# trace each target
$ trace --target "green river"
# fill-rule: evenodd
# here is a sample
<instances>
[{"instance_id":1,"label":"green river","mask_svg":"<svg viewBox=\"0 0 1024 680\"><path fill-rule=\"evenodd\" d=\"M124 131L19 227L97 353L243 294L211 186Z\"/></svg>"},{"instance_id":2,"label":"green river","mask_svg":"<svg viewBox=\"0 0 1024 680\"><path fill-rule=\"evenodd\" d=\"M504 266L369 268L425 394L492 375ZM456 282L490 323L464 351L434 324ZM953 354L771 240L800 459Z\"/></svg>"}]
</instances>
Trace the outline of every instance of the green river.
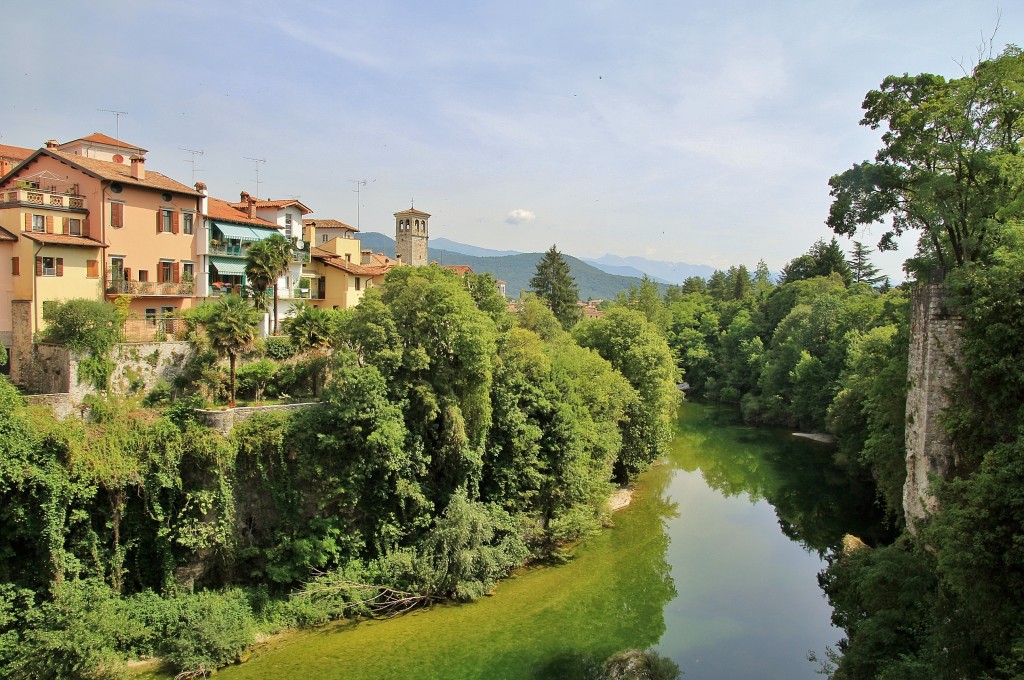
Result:
<instances>
[{"instance_id":1,"label":"green river","mask_svg":"<svg viewBox=\"0 0 1024 680\"><path fill-rule=\"evenodd\" d=\"M614 515L615 526L584 542L565 565L525 569L498 585L493 595L470 604L439 606L391 620L342 624L289 634L257 650L249 662L221 670L223 680L305 678L585 678L606 657L627 647L654 648L679 664L686 680L751 678L788 680L817 677L807 652L822 653L842 636L830 623L830 609L816 581L824 553L848 532L865 536L874 524L872 489L855 487L830 464L832 448L792 437L790 433L741 426L730 411L691 402L684 404L668 458L639 479L632 504Z\"/></svg>"}]
</instances>

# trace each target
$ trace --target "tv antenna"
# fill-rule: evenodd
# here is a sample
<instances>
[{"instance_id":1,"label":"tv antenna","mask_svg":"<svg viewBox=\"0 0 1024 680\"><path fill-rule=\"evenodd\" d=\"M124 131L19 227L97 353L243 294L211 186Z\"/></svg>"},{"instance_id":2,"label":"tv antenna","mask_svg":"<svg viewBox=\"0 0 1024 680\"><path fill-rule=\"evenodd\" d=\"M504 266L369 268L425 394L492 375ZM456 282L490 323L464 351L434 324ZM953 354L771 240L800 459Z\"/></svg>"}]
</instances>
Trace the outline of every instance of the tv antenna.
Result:
<instances>
[{"instance_id":1,"label":"tv antenna","mask_svg":"<svg viewBox=\"0 0 1024 680\"><path fill-rule=\"evenodd\" d=\"M360 198L361 187L365 186L368 182L364 179L360 180L347 180L350 182L354 183L356 188L353 190L357 195L357 231L360 231L360 205L361 201Z\"/></svg>"},{"instance_id":2,"label":"tv antenna","mask_svg":"<svg viewBox=\"0 0 1024 680\"><path fill-rule=\"evenodd\" d=\"M121 115L128 115L128 112L114 110L102 109L98 109L96 111L112 113L115 117L115 134L116 146L119 156L121 149L120 145L119 124L119 119Z\"/></svg>"},{"instance_id":3,"label":"tv antenna","mask_svg":"<svg viewBox=\"0 0 1024 680\"><path fill-rule=\"evenodd\" d=\"M249 157L243 157L244 159L253 161L255 166L256 184L256 198L258 199L260 192L260 187L261 183L259 179L259 163L266 163L266 159L257 158Z\"/></svg>"},{"instance_id":4,"label":"tv antenna","mask_svg":"<svg viewBox=\"0 0 1024 680\"><path fill-rule=\"evenodd\" d=\"M195 172L202 172L202 169L195 169L196 159L196 155L201 156L205 153L201 150L195 150L184 148L179 148L179 150L185 151L191 154L191 159L187 159L183 162L189 162L192 167L192 179L193 185L195 182Z\"/></svg>"}]
</instances>

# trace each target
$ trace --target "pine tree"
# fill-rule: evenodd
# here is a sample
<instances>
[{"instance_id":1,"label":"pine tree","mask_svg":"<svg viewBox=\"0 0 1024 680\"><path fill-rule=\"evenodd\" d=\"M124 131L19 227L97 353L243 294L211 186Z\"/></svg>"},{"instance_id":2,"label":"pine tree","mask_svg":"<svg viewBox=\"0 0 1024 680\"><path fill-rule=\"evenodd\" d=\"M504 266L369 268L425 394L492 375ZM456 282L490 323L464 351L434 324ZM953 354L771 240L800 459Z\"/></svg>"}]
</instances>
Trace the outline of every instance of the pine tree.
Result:
<instances>
[{"instance_id":1,"label":"pine tree","mask_svg":"<svg viewBox=\"0 0 1024 680\"><path fill-rule=\"evenodd\" d=\"M537 264L535 275L530 280L530 289L543 299L564 328L568 329L578 321L579 315L577 304L579 296L578 289L568 264L553 244Z\"/></svg>"},{"instance_id":2,"label":"pine tree","mask_svg":"<svg viewBox=\"0 0 1024 680\"><path fill-rule=\"evenodd\" d=\"M854 248L850 252L850 268L852 272L854 282L862 282L874 286L881 284L888 278L880 274L880 270L872 264L869 258L871 249L864 245L858 241L853 241Z\"/></svg>"}]
</instances>

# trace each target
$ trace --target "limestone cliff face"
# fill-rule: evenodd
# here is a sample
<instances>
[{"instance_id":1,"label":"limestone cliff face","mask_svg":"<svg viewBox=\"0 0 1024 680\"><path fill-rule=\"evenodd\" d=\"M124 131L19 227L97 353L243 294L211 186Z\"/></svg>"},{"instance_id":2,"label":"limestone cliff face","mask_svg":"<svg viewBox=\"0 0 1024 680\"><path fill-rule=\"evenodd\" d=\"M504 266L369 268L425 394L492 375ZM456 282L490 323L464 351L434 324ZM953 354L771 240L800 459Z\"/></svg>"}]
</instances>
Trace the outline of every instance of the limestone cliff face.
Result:
<instances>
[{"instance_id":1,"label":"limestone cliff face","mask_svg":"<svg viewBox=\"0 0 1024 680\"><path fill-rule=\"evenodd\" d=\"M909 389L907 398L906 449L907 477L904 488L903 503L908 529L915 532L915 523L938 510L937 500L929 491L929 475L947 476L954 462L954 452L942 421L943 415L949 404L949 391L956 378L955 368L960 356L963 320L945 305L945 286L933 284L919 287L913 291L908 364Z\"/></svg>"}]
</instances>

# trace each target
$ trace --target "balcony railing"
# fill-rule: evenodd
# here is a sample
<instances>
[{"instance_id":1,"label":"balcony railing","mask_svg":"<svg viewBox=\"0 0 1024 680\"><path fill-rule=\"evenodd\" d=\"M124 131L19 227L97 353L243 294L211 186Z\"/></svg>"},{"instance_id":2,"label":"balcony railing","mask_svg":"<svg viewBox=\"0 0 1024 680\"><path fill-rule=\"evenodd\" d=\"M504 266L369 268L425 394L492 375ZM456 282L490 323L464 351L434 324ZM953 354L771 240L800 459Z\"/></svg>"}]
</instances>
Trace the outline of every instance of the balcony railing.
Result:
<instances>
[{"instance_id":1,"label":"balcony railing","mask_svg":"<svg viewBox=\"0 0 1024 680\"><path fill-rule=\"evenodd\" d=\"M209 254L214 255L222 255L244 257L247 249L244 245L229 243L215 243L211 242L209 248Z\"/></svg>"},{"instance_id":2,"label":"balcony railing","mask_svg":"<svg viewBox=\"0 0 1024 680\"><path fill-rule=\"evenodd\" d=\"M250 292L248 285L238 284L221 284L213 282L210 288L209 297L218 297L230 294L235 294L245 298L249 298Z\"/></svg>"},{"instance_id":3,"label":"balcony railing","mask_svg":"<svg viewBox=\"0 0 1024 680\"><path fill-rule=\"evenodd\" d=\"M43 188L11 187L0 191L0 204L25 204L34 205L44 208L66 209L83 211L87 209L87 201L85 197L77 194L74 189L67 191L57 191L55 187Z\"/></svg>"},{"instance_id":4,"label":"balcony railing","mask_svg":"<svg viewBox=\"0 0 1024 680\"><path fill-rule=\"evenodd\" d=\"M152 282L116 280L107 280L106 293L110 295L153 296L174 297L190 296L194 294L194 283Z\"/></svg>"}]
</instances>

